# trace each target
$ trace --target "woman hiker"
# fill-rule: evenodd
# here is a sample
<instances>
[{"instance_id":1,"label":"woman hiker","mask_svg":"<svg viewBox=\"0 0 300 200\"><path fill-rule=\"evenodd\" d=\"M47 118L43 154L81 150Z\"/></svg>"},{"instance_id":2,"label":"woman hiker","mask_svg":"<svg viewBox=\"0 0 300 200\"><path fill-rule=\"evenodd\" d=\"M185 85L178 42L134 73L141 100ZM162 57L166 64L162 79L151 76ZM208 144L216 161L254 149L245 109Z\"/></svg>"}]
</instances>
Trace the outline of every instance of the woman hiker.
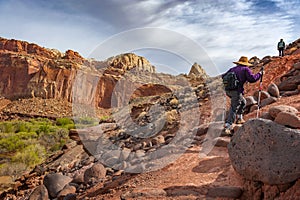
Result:
<instances>
[{"instance_id":1,"label":"woman hiker","mask_svg":"<svg viewBox=\"0 0 300 200\"><path fill-rule=\"evenodd\" d=\"M244 95L244 85L247 81L251 83L253 83L259 80L262 74L262 72L256 73L258 74L253 74L249 68L252 64L248 62L248 58L244 56L243 56L236 62L232 62L237 65L236 66L229 69L226 73L222 75L222 79L227 73L231 72L235 73L238 80L238 84L237 89L231 90L226 90L225 88L226 95L231 99L231 103L229 113L225 122L224 129L225 127L225 133L230 134L232 128L232 124L236 121L237 124L241 124L245 122L242 115L244 111L246 105L246 101L243 95ZM237 116L237 121L236 119Z\"/></svg>"}]
</instances>

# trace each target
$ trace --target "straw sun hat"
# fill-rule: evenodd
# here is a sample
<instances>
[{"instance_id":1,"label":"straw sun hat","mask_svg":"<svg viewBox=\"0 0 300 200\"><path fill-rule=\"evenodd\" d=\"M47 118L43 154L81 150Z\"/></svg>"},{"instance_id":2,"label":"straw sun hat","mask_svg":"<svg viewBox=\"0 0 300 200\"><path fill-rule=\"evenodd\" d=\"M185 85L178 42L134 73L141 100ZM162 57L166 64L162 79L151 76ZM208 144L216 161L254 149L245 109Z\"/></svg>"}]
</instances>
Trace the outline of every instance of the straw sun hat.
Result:
<instances>
[{"instance_id":1,"label":"straw sun hat","mask_svg":"<svg viewBox=\"0 0 300 200\"><path fill-rule=\"evenodd\" d=\"M241 56L239 60L240 61L234 62L233 63L235 64L247 66L252 66L251 62L250 64L247 57L243 56Z\"/></svg>"}]
</instances>

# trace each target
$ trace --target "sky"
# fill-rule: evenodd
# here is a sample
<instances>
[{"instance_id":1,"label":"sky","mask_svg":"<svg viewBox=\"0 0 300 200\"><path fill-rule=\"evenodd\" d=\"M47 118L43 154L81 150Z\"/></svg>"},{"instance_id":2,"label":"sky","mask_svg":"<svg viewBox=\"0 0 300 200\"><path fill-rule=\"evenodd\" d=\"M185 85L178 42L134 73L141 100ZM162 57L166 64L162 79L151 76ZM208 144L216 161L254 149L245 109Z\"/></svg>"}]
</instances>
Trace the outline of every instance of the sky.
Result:
<instances>
[{"instance_id":1,"label":"sky","mask_svg":"<svg viewBox=\"0 0 300 200\"><path fill-rule=\"evenodd\" d=\"M242 56L262 58L269 55L274 56L278 54L276 46L281 37L288 44L299 38L300 28L300 0L191 0L187 1L181 0L53 0L0 0L0 37L22 40L52 49L57 49L63 52L69 49L79 52L84 58L93 58L100 60L122 53L132 52L145 57L156 67L157 71L175 74L188 73L192 64L197 61L210 75L216 75L235 65L231 62L238 60Z\"/></svg>"}]
</instances>

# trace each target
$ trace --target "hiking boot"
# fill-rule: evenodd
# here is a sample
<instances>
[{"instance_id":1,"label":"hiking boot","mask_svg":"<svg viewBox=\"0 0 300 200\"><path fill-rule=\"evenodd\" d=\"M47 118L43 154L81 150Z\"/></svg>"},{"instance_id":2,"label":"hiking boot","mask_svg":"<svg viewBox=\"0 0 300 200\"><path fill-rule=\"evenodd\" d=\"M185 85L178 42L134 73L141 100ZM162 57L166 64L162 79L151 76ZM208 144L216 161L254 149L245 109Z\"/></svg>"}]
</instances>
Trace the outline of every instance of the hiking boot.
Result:
<instances>
[{"instance_id":1,"label":"hiking boot","mask_svg":"<svg viewBox=\"0 0 300 200\"><path fill-rule=\"evenodd\" d=\"M227 136L232 137L233 135L232 131L229 129L225 128L224 130L225 134L224 136Z\"/></svg>"},{"instance_id":2,"label":"hiking boot","mask_svg":"<svg viewBox=\"0 0 300 200\"><path fill-rule=\"evenodd\" d=\"M224 131L226 135L231 136L232 136L231 129L232 128L230 124L226 123L225 123L224 127Z\"/></svg>"},{"instance_id":3,"label":"hiking boot","mask_svg":"<svg viewBox=\"0 0 300 200\"><path fill-rule=\"evenodd\" d=\"M231 130L227 128L225 128L224 131L227 135L231 134Z\"/></svg>"},{"instance_id":4,"label":"hiking boot","mask_svg":"<svg viewBox=\"0 0 300 200\"><path fill-rule=\"evenodd\" d=\"M236 124L244 124L245 122L245 120L241 119L237 119Z\"/></svg>"}]
</instances>

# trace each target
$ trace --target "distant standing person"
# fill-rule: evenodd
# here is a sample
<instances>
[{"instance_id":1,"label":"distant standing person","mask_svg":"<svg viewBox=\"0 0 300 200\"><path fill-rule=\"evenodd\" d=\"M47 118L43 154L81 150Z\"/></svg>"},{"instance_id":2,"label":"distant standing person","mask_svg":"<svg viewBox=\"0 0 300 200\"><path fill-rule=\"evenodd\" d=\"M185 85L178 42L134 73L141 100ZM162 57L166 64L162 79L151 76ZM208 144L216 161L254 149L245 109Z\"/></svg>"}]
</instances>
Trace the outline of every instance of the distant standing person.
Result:
<instances>
[{"instance_id":1,"label":"distant standing person","mask_svg":"<svg viewBox=\"0 0 300 200\"><path fill-rule=\"evenodd\" d=\"M277 48L279 52L279 56L283 57L284 55L285 43L282 38L281 40L280 38L280 40L277 45Z\"/></svg>"},{"instance_id":2,"label":"distant standing person","mask_svg":"<svg viewBox=\"0 0 300 200\"><path fill-rule=\"evenodd\" d=\"M230 134L232 128L232 124L236 121L237 124L241 124L245 122L243 119L243 113L246 105L246 101L243 95L244 95L244 83L248 82L253 83L259 80L262 74L262 72L258 72L257 74L253 74L249 68L248 66L252 66L252 64L248 62L248 58L244 56L243 56L236 62L232 62L237 65L236 66L229 69L226 73L222 74L223 82L227 79L229 83L230 81L231 83L233 78L227 78L228 76L233 74L235 80L234 82L236 86L232 86L230 87L225 85L225 91L227 96L231 99L231 103L229 113L224 125L225 131L225 133ZM228 86L232 84L228 83Z\"/></svg>"}]
</instances>

